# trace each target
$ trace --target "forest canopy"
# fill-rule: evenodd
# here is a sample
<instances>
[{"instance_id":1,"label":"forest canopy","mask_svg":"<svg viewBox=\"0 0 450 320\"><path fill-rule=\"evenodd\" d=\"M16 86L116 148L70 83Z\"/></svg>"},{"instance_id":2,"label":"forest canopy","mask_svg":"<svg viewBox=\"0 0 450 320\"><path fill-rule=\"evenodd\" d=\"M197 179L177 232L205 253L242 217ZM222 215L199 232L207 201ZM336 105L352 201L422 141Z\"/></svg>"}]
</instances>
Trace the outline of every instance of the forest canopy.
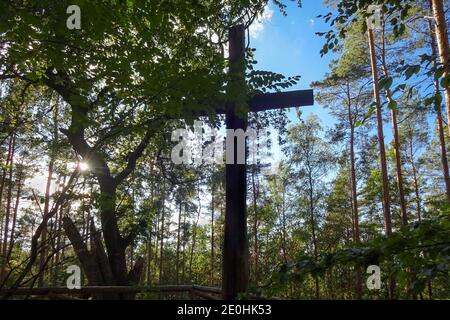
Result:
<instances>
[{"instance_id":1,"label":"forest canopy","mask_svg":"<svg viewBox=\"0 0 450 320\"><path fill-rule=\"evenodd\" d=\"M239 279L246 290L233 298L332 299L450 299L450 176L448 167L450 128L450 98L449 3L442 0L404 1L388 0L324 1L327 11L318 15L326 29L315 35L324 47L315 55L332 56L328 71L310 84L314 90L316 104L323 112L313 113L283 109L252 113L248 102L255 96L295 89L302 75L260 70L256 50L250 44L250 28L271 10L281 17L304 10L300 1L235 0L169 1L99 0L95 1L3 0L0 6L0 297L9 298L25 297L19 291L28 288L66 288L69 266L80 266L82 287L105 287L148 288L141 291L74 293L79 298L108 299L171 299L191 297L194 291L204 300L222 294L225 244L229 210L227 164L198 162L175 164L171 158L174 131L180 128L193 129L201 120L200 136L210 129L222 130L231 108L253 130L277 132L277 136L257 136L257 162L247 152L246 181L246 209L237 213L245 217L245 237L240 240L249 277ZM229 35L235 26L243 26L246 35L243 60L234 59ZM374 289L365 282L374 266L381 270L380 286ZM155 290L170 285L178 286L178 293ZM78 10L81 15L78 27L74 23ZM276 151L270 150L275 143L281 147Z\"/></svg>"}]
</instances>

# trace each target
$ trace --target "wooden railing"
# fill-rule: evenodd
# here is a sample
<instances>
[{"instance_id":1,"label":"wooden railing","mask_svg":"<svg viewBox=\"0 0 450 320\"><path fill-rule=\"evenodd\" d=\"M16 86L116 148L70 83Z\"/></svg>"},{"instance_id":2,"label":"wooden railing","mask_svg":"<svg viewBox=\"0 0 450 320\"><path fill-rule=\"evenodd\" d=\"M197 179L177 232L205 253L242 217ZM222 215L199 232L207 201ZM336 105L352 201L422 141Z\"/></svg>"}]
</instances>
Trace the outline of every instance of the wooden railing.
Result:
<instances>
[{"instance_id":1,"label":"wooden railing","mask_svg":"<svg viewBox=\"0 0 450 320\"><path fill-rule=\"evenodd\" d=\"M201 299L210 300L220 300L222 296L222 292L221 288L210 287L194 285L161 285L163 286L149 287L141 286L136 287L124 286L90 286L82 287L79 289L71 289L64 287L19 288L15 289L12 294L14 296L45 296L54 299L78 299L74 296L79 296L95 294L128 294L147 293L170 294L175 294L186 293L190 299L195 300ZM0 290L0 297L10 292L8 288L4 288Z\"/></svg>"},{"instance_id":2,"label":"wooden railing","mask_svg":"<svg viewBox=\"0 0 450 320\"><path fill-rule=\"evenodd\" d=\"M21 287L16 289L12 292L7 288L0 288L0 299L7 294L13 296L44 296L51 299L68 300L75 300L82 299L91 295L125 294L152 293L158 294L160 299L162 295L172 299L186 299L185 297L191 300L222 300L222 288L194 285L162 285L153 287L143 286L86 286L79 289L70 289L66 287L45 287L35 288ZM246 297L251 300L269 300L261 296L250 294ZM272 297L270 300L282 300L282 298Z\"/></svg>"}]
</instances>

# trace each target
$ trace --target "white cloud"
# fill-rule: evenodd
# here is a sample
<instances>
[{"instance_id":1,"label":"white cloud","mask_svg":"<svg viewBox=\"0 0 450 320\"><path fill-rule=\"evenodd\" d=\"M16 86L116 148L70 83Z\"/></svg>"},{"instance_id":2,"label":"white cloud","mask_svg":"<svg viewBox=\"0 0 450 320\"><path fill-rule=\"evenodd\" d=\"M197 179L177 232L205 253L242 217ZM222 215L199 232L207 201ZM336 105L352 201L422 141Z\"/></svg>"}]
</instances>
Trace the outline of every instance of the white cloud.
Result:
<instances>
[{"instance_id":1,"label":"white cloud","mask_svg":"<svg viewBox=\"0 0 450 320\"><path fill-rule=\"evenodd\" d=\"M314 26L315 22L315 20L313 19L309 19L309 23L311 27Z\"/></svg>"},{"instance_id":2,"label":"white cloud","mask_svg":"<svg viewBox=\"0 0 450 320\"><path fill-rule=\"evenodd\" d=\"M271 21L272 17L273 17L274 11L267 5L266 5L262 14L256 19L255 20L249 28L250 33L250 37L257 39L262 33L264 29L265 24Z\"/></svg>"}]
</instances>

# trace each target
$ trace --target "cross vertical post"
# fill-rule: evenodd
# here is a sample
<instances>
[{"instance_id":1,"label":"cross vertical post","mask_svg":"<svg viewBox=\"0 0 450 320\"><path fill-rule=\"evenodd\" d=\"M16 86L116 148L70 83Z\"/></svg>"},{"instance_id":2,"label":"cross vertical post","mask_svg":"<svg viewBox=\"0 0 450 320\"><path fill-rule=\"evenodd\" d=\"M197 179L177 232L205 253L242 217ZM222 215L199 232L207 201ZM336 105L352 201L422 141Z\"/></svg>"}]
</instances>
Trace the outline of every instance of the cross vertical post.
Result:
<instances>
[{"instance_id":1,"label":"cross vertical post","mask_svg":"<svg viewBox=\"0 0 450 320\"><path fill-rule=\"evenodd\" d=\"M234 145L234 160L232 164L226 164L226 205L224 239L223 250L223 270L222 281L223 295L224 299L235 299L238 293L247 291L249 278L247 224L246 201L247 188L246 179L246 164L238 164L237 155L239 149L236 136L233 143ZM229 72L233 82L235 80L239 83L244 83L245 79L245 69L244 65L245 53L245 30L243 24L230 28L229 33ZM236 111L236 102L231 101L226 108L226 129L231 129L236 130L241 129L245 131L247 128L247 116L237 116ZM244 86L241 90L245 90Z\"/></svg>"}]
</instances>

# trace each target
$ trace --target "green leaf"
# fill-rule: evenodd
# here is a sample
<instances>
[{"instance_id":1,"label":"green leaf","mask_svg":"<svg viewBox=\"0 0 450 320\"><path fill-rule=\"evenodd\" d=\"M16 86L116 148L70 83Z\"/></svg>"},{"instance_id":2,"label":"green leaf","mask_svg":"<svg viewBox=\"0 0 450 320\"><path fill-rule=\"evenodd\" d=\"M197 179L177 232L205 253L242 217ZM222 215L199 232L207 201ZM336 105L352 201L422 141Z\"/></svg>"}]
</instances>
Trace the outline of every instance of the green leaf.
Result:
<instances>
[{"instance_id":1,"label":"green leaf","mask_svg":"<svg viewBox=\"0 0 450 320\"><path fill-rule=\"evenodd\" d=\"M450 87L450 76L445 76L447 77L442 78L441 82L441 86L444 88L446 88Z\"/></svg>"},{"instance_id":2,"label":"green leaf","mask_svg":"<svg viewBox=\"0 0 450 320\"><path fill-rule=\"evenodd\" d=\"M391 110L396 110L398 105L398 103L394 100L393 100L389 102L388 107Z\"/></svg>"},{"instance_id":3,"label":"green leaf","mask_svg":"<svg viewBox=\"0 0 450 320\"><path fill-rule=\"evenodd\" d=\"M420 72L421 66L419 65L415 65L413 66L408 66L405 72L406 80L407 80L413 76L414 74L418 74Z\"/></svg>"},{"instance_id":4,"label":"green leaf","mask_svg":"<svg viewBox=\"0 0 450 320\"><path fill-rule=\"evenodd\" d=\"M393 81L392 77L387 77L389 78L384 78L380 79L379 84L380 89L384 89L389 90L392 85Z\"/></svg>"},{"instance_id":5,"label":"green leaf","mask_svg":"<svg viewBox=\"0 0 450 320\"><path fill-rule=\"evenodd\" d=\"M425 106L429 106L433 103L434 99L434 97L429 97L424 100Z\"/></svg>"}]
</instances>

